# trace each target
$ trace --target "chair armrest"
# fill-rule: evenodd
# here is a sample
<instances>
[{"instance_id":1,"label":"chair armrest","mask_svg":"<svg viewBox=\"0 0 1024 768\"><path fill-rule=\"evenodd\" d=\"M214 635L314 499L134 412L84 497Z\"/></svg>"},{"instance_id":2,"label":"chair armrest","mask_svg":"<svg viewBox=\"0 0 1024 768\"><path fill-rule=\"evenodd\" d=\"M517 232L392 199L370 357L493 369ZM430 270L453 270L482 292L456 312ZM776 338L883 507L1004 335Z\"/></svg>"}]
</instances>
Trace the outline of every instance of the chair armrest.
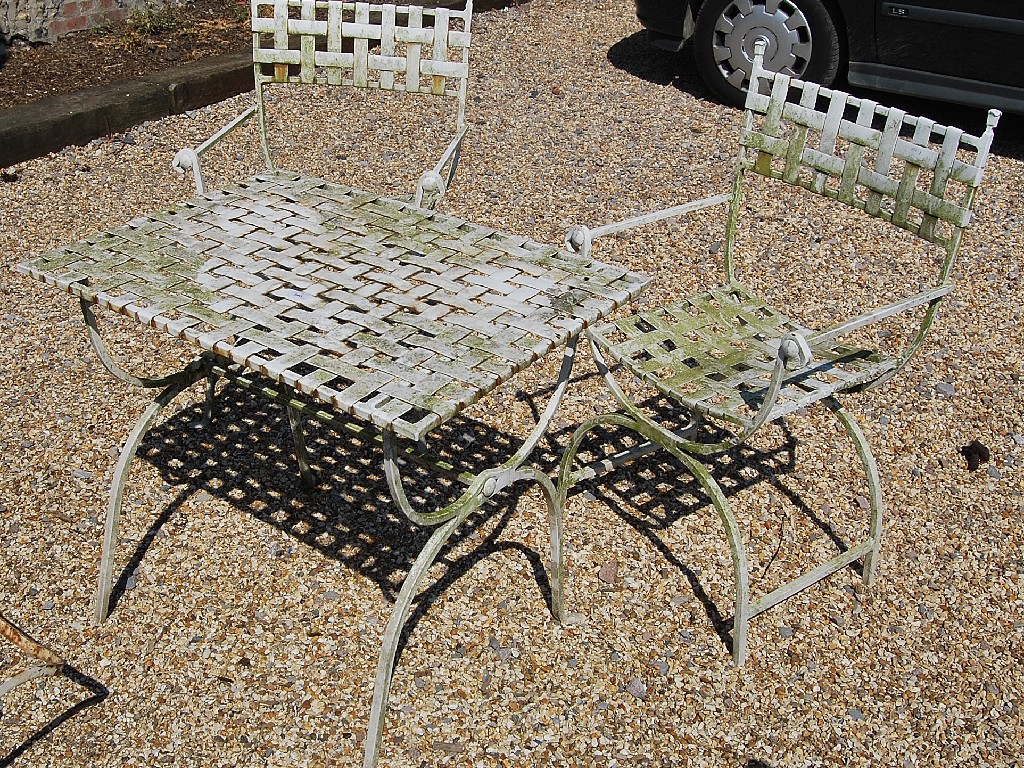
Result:
<instances>
[{"instance_id":1,"label":"chair armrest","mask_svg":"<svg viewBox=\"0 0 1024 768\"><path fill-rule=\"evenodd\" d=\"M795 332L789 333L780 340L777 355L777 361L786 370L798 370L808 367L813 361L813 349L823 343L832 341L843 335L871 324L922 305L932 305L952 290L952 285L948 283L919 293L896 302L883 306L821 331L805 335ZM930 325L930 317L926 317L921 329L905 350L896 371L902 368L920 345ZM887 374L886 379L892 377Z\"/></svg>"},{"instance_id":2,"label":"chair armrest","mask_svg":"<svg viewBox=\"0 0 1024 768\"><path fill-rule=\"evenodd\" d=\"M876 322L920 306L927 306L920 328L897 358L896 365L878 377L855 387L848 391L867 391L883 384L901 371L923 344L933 322L940 300L952 290L953 284L946 283L861 315L843 323L808 336L807 341L811 346L834 339L842 335Z\"/></svg>"},{"instance_id":3,"label":"chair armrest","mask_svg":"<svg viewBox=\"0 0 1024 768\"><path fill-rule=\"evenodd\" d=\"M196 147L182 149L173 157L172 166L179 174L184 174L187 170L191 169L193 173L197 194L203 193L205 189L200 163L200 156L236 128L249 120L257 112L255 105L246 110L221 128L208 139Z\"/></svg>"},{"instance_id":4,"label":"chair armrest","mask_svg":"<svg viewBox=\"0 0 1024 768\"><path fill-rule=\"evenodd\" d=\"M434 168L426 171L420 176L416 186L414 202L417 207L425 207L432 210L446 193L455 175L461 153L461 145L467 132L467 127L462 127L442 154ZM446 180L442 174L446 165L449 166Z\"/></svg>"},{"instance_id":5,"label":"chair armrest","mask_svg":"<svg viewBox=\"0 0 1024 768\"><path fill-rule=\"evenodd\" d=\"M607 224L591 229L583 225L575 225L567 231L564 242L568 249L585 256L589 256L593 241L600 237L640 226L647 225L665 219L683 215L711 206L730 202L733 197L732 193L726 193L651 212L620 221Z\"/></svg>"},{"instance_id":6,"label":"chair armrest","mask_svg":"<svg viewBox=\"0 0 1024 768\"><path fill-rule=\"evenodd\" d=\"M870 324L887 318L922 305L931 303L945 296L952 288L952 284L947 283L879 308L827 329L810 335L807 340L812 346L824 341L829 341Z\"/></svg>"}]
</instances>

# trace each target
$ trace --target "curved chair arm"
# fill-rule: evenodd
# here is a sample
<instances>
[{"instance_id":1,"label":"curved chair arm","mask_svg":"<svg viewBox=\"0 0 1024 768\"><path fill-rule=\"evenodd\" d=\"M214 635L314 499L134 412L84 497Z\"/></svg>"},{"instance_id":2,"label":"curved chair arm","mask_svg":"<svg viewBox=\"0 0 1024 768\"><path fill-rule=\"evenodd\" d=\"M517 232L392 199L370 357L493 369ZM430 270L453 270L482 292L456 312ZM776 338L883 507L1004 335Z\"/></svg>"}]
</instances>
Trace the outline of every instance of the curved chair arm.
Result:
<instances>
[{"instance_id":1,"label":"curved chair arm","mask_svg":"<svg viewBox=\"0 0 1024 768\"><path fill-rule=\"evenodd\" d=\"M666 219L687 214L711 206L731 202L734 194L726 193L651 212L620 221L607 224L591 229L584 225L575 225L567 231L564 241L566 248L585 257L589 257L593 241L601 237Z\"/></svg>"},{"instance_id":2,"label":"curved chair arm","mask_svg":"<svg viewBox=\"0 0 1024 768\"><path fill-rule=\"evenodd\" d=\"M453 180L458 166L461 153L461 146L467 132L467 127L462 127L442 154L434 168L426 171L420 176L416 186L414 204L418 207L423 207L432 210L445 195ZM448 165L446 179L443 172Z\"/></svg>"},{"instance_id":3,"label":"curved chair arm","mask_svg":"<svg viewBox=\"0 0 1024 768\"><path fill-rule=\"evenodd\" d=\"M778 397L788 374L797 372L811 365L813 361L813 356L807 340L799 333L792 331L780 339L769 387L758 409L750 423L738 434L721 445L723 449L731 448L744 442L767 422L771 420Z\"/></svg>"},{"instance_id":4,"label":"curved chair arm","mask_svg":"<svg viewBox=\"0 0 1024 768\"><path fill-rule=\"evenodd\" d=\"M200 162L201 155L217 143L233 130L248 121L256 112L256 106L252 106L225 125L203 143L194 148L185 148L176 153L172 161L172 166L179 174L183 174L188 170L192 170L197 194L202 194L205 190L204 182Z\"/></svg>"},{"instance_id":5,"label":"curved chair arm","mask_svg":"<svg viewBox=\"0 0 1024 768\"><path fill-rule=\"evenodd\" d=\"M935 287L860 315L837 325L811 335L807 340L812 347L824 341L829 341L852 331L927 304L923 318L917 332L901 353L894 355L898 361L896 365L876 378L853 387L849 391L866 391L885 383L902 370L922 345L932 325L939 306L946 295L953 289L952 282L946 282Z\"/></svg>"},{"instance_id":6,"label":"curved chair arm","mask_svg":"<svg viewBox=\"0 0 1024 768\"><path fill-rule=\"evenodd\" d=\"M447 190L447 186L441 174L434 170L429 170L422 173L417 182L414 203L417 207L421 207L433 210L444 196Z\"/></svg>"}]
</instances>

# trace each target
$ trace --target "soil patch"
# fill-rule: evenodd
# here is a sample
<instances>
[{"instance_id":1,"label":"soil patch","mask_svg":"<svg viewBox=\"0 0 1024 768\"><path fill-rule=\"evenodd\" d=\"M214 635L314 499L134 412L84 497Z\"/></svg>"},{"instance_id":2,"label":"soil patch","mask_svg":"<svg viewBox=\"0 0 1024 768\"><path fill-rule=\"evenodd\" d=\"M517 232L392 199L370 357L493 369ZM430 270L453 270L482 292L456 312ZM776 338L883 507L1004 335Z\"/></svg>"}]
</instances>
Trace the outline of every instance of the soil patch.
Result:
<instances>
[{"instance_id":1,"label":"soil patch","mask_svg":"<svg viewBox=\"0 0 1024 768\"><path fill-rule=\"evenodd\" d=\"M48 97L124 80L132 80L204 57L249 50L252 42L249 20L249 2L235 0L197 0L186 5L134 13L126 22L74 34L50 44L29 45L16 43L8 51L7 61L0 69L0 110Z\"/></svg>"}]
</instances>

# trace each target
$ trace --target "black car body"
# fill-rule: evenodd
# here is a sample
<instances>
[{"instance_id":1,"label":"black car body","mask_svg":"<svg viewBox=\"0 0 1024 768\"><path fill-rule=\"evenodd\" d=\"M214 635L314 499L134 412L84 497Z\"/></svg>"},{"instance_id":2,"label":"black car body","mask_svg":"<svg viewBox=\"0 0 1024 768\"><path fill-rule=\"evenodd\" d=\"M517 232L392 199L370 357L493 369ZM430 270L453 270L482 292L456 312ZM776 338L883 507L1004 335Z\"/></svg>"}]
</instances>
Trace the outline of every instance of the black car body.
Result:
<instances>
[{"instance_id":1,"label":"black car body","mask_svg":"<svg viewBox=\"0 0 1024 768\"><path fill-rule=\"evenodd\" d=\"M849 84L883 91L1024 113L1024 0L913 0L907 3L884 0L635 0L639 20L649 31L652 45L677 51L686 39L693 37L694 54L703 79L724 100L738 104L742 98L742 59L752 59L753 42L759 35L771 39L788 34L790 53L778 67L798 76L829 84L844 73Z\"/></svg>"}]
</instances>

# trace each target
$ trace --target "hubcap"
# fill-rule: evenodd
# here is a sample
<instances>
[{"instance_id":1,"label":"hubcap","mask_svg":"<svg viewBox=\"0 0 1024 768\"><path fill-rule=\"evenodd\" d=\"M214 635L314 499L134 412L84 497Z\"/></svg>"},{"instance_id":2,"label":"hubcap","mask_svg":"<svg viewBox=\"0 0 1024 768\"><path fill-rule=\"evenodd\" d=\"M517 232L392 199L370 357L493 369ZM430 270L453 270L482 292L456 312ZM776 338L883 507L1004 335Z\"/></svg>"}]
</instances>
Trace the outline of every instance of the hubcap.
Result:
<instances>
[{"instance_id":1,"label":"hubcap","mask_svg":"<svg viewBox=\"0 0 1024 768\"><path fill-rule=\"evenodd\" d=\"M745 89L749 81L754 53L754 44L760 38L767 42L764 64L767 69L798 77L804 73L810 61L812 43L809 23L799 7L789 0L734 0L725 8L716 25L713 43L714 58L723 76L735 87Z\"/></svg>"}]
</instances>

